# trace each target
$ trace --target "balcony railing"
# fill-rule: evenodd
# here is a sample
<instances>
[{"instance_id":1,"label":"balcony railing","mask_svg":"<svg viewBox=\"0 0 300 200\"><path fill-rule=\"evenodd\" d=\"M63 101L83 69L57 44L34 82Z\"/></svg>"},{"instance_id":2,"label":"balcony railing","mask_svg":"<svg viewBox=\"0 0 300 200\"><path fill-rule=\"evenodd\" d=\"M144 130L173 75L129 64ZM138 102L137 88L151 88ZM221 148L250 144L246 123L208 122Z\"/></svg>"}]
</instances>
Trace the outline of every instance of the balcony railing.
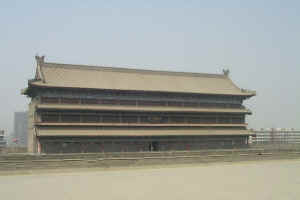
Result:
<instances>
[{"instance_id":1,"label":"balcony railing","mask_svg":"<svg viewBox=\"0 0 300 200\"><path fill-rule=\"evenodd\" d=\"M41 103L44 104L69 104L92 105L112 105L133 106L142 107L147 106L151 106L170 107L203 108L216 108L241 109L245 109L244 105L233 103L223 103L207 102L203 102L181 101L164 101L142 100L132 100L110 99L92 99L72 98L50 97L41 97Z\"/></svg>"},{"instance_id":2,"label":"balcony railing","mask_svg":"<svg viewBox=\"0 0 300 200\"><path fill-rule=\"evenodd\" d=\"M214 116L194 116L158 115L132 115L110 114L91 114L85 113L87 114L63 113L57 113L45 112L41 114L41 120L37 122L54 123L112 123L135 124L244 124L245 122L243 115Z\"/></svg>"}]
</instances>

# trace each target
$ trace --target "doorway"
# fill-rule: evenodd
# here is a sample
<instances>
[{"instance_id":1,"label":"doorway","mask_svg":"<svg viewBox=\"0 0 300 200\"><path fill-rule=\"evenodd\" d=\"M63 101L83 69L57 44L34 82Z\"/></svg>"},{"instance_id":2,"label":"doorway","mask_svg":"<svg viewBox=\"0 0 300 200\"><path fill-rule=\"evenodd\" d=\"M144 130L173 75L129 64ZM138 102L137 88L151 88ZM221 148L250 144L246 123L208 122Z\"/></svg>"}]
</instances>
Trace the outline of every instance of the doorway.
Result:
<instances>
[{"instance_id":1,"label":"doorway","mask_svg":"<svg viewBox=\"0 0 300 200\"><path fill-rule=\"evenodd\" d=\"M159 151L159 145L157 141L153 141L149 143L149 149L148 149L150 152L155 151Z\"/></svg>"}]
</instances>

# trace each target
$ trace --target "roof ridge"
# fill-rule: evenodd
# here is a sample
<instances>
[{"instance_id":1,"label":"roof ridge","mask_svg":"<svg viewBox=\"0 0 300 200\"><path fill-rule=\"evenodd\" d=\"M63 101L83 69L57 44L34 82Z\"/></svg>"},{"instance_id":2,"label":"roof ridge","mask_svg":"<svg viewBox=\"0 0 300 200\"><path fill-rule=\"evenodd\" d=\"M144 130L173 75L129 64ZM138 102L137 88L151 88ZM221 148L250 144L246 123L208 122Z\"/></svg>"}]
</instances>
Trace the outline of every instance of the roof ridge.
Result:
<instances>
[{"instance_id":1,"label":"roof ridge","mask_svg":"<svg viewBox=\"0 0 300 200\"><path fill-rule=\"evenodd\" d=\"M119 67L107 66L101 66L87 65L69 64L57 63L49 62L45 62L43 66L44 67L56 67L61 68L87 70L108 71L117 72L130 73L151 74L158 74L162 75L162 74L166 75L181 76L204 77L209 78L229 78L223 74L213 74L207 73L187 72L171 71L157 70L153 70L143 69Z\"/></svg>"}]
</instances>

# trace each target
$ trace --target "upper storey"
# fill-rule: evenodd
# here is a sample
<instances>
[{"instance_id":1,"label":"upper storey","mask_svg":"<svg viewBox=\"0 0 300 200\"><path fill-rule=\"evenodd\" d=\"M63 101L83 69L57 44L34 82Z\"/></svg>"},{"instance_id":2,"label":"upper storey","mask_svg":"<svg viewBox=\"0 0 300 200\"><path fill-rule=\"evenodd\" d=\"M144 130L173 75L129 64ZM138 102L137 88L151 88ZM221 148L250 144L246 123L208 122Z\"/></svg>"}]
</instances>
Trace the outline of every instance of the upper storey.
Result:
<instances>
[{"instance_id":1,"label":"upper storey","mask_svg":"<svg viewBox=\"0 0 300 200\"><path fill-rule=\"evenodd\" d=\"M52 63L44 62L44 57L36 56L37 64L36 74L34 79L29 81L29 88L24 91L24 94L30 95L30 87L37 87L70 88L94 89L107 90L134 91L155 92L180 93L189 93L215 95L234 95L248 97L254 96L255 92L238 88L231 80L228 75L228 71L224 71L224 74L213 74L195 73L177 72L157 71L121 68L103 67Z\"/></svg>"}]
</instances>

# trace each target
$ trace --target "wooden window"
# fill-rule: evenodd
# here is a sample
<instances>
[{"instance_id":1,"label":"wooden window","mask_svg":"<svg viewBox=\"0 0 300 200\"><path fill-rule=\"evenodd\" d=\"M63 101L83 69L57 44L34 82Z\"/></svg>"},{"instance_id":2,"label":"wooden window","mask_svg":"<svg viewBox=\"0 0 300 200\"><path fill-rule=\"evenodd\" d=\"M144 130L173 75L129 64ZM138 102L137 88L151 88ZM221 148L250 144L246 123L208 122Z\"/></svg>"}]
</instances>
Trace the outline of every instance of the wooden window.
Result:
<instances>
[{"instance_id":1,"label":"wooden window","mask_svg":"<svg viewBox=\"0 0 300 200\"><path fill-rule=\"evenodd\" d=\"M218 123L223 124L225 124L230 123L231 119L230 121L230 117L219 117L218 119Z\"/></svg>"},{"instance_id":2,"label":"wooden window","mask_svg":"<svg viewBox=\"0 0 300 200\"><path fill-rule=\"evenodd\" d=\"M64 113L61 117L61 121L64 122L71 122L69 123L74 122L80 122L80 116L78 115L66 115Z\"/></svg>"},{"instance_id":3,"label":"wooden window","mask_svg":"<svg viewBox=\"0 0 300 200\"><path fill-rule=\"evenodd\" d=\"M141 117L140 118L140 122L143 123L149 123L148 118L147 116L143 116Z\"/></svg>"},{"instance_id":4,"label":"wooden window","mask_svg":"<svg viewBox=\"0 0 300 200\"><path fill-rule=\"evenodd\" d=\"M49 104L54 103L59 103L59 98L57 97L41 97L41 103L51 103Z\"/></svg>"},{"instance_id":5,"label":"wooden window","mask_svg":"<svg viewBox=\"0 0 300 200\"><path fill-rule=\"evenodd\" d=\"M184 107L197 107L198 105L198 103L196 102L184 102Z\"/></svg>"},{"instance_id":6,"label":"wooden window","mask_svg":"<svg viewBox=\"0 0 300 200\"><path fill-rule=\"evenodd\" d=\"M200 121L201 121L199 117L187 117L186 119L187 123L192 123L193 124L200 123Z\"/></svg>"},{"instance_id":7,"label":"wooden window","mask_svg":"<svg viewBox=\"0 0 300 200\"><path fill-rule=\"evenodd\" d=\"M84 104L98 104L98 100L96 99L81 99L81 103Z\"/></svg>"},{"instance_id":8,"label":"wooden window","mask_svg":"<svg viewBox=\"0 0 300 200\"><path fill-rule=\"evenodd\" d=\"M99 121L99 117L96 115L82 115L81 118L82 122L85 123L95 123Z\"/></svg>"},{"instance_id":9,"label":"wooden window","mask_svg":"<svg viewBox=\"0 0 300 200\"><path fill-rule=\"evenodd\" d=\"M200 120L204 123L211 124L213 123L216 123L216 117L204 117Z\"/></svg>"},{"instance_id":10,"label":"wooden window","mask_svg":"<svg viewBox=\"0 0 300 200\"><path fill-rule=\"evenodd\" d=\"M229 107L232 108L241 108L241 105L239 104L229 104Z\"/></svg>"},{"instance_id":11,"label":"wooden window","mask_svg":"<svg viewBox=\"0 0 300 200\"><path fill-rule=\"evenodd\" d=\"M240 124L244 123L243 118L241 117L233 117L232 119L232 123L235 124Z\"/></svg>"},{"instance_id":12,"label":"wooden window","mask_svg":"<svg viewBox=\"0 0 300 200\"><path fill-rule=\"evenodd\" d=\"M61 98L61 103L70 104L79 104L80 103L80 99L76 98Z\"/></svg>"},{"instance_id":13,"label":"wooden window","mask_svg":"<svg viewBox=\"0 0 300 200\"><path fill-rule=\"evenodd\" d=\"M101 104L106 105L119 105L119 100L113 99L103 99L102 101L101 99Z\"/></svg>"},{"instance_id":14,"label":"wooden window","mask_svg":"<svg viewBox=\"0 0 300 200\"><path fill-rule=\"evenodd\" d=\"M205 103L203 102L202 104L202 101L199 105L201 106L199 107L211 107L210 104L211 103Z\"/></svg>"},{"instance_id":15,"label":"wooden window","mask_svg":"<svg viewBox=\"0 0 300 200\"><path fill-rule=\"evenodd\" d=\"M166 104L166 102L160 101L139 101L138 104L144 106L165 106Z\"/></svg>"},{"instance_id":16,"label":"wooden window","mask_svg":"<svg viewBox=\"0 0 300 200\"><path fill-rule=\"evenodd\" d=\"M169 116L169 122L172 123L183 123L184 121L184 117L175 116L171 116L170 118Z\"/></svg>"},{"instance_id":17,"label":"wooden window","mask_svg":"<svg viewBox=\"0 0 300 200\"><path fill-rule=\"evenodd\" d=\"M138 117L136 116L122 116L121 120L123 124L124 123L138 123Z\"/></svg>"},{"instance_id":18,"label":"wooden window","mask_svg":"<svg viewBox=\"0 0 300 200\"><path fill-rule=\"evenodd\" d=\"M182 102L170 101L168 103L169 106L179 107L183 106L183 103Z\"/></svg>"},{"instance_id":19,"label":"wooden window","mask_svg":"<svg viewBox=\"0 0 300 200\"><path fill-rule=\"evenodd\" d=\"M120 100L120 105L136 105L136 101L132 100Z\"/></svg>"},{"instance_id":20,"label":"wooden window","mask_svg":"<svg viewBox=\"0 0 300 200\"><path fill-rule=\"evenodd\" d=\"M120 123L120 117L115 115L105 115L101 117L103 118L102 119L103 123Z\"/></svg>"},{"instance_id":21,"label":"wooden window","mask_svg":"<svg viewBox=\"0 0 300 200\"><path fill-rule=\"evenodd\" d=\"M217 103L216 106L218 108L226 108L226 104L224 103Z\"/></svg>"},{"instance_id":22,"label":"wooden window","mask_svg":"<svg viewBox=\"0 0 300 200\"><path fill-rule=\"evenodd\" d=\"M42 122L58 122L59 120L59 115L51 114L53 115L46 114L42 114L41 117Z\"/></svg>"}]
</instances>

